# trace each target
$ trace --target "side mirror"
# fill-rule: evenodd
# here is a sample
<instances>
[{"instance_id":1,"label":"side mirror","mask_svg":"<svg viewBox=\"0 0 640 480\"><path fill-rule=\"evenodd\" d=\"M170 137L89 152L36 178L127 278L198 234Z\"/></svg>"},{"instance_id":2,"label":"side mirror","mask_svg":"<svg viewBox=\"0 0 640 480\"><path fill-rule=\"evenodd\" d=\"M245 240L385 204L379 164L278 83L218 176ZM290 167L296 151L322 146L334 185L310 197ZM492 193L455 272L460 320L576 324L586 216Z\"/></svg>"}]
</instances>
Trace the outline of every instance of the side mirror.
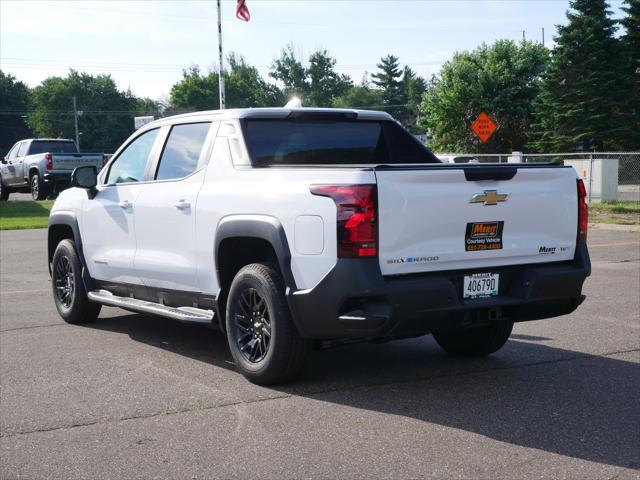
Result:
<instances>
[{"instance_id":1,"label":"side mirror","mask_svg":"<svg viewBox=\"0 0 640 480\"><path fill-rule=\"evenodd\" d=\"M97 170L95 166L82 166L84 167L79 167L74 170L71 176L71 186L84 189L88 191L89 198L93 198L95 195L95 188L97 184Z\"/></svg>"},{"instance_id":2,"label":"side mirror","mask_svg":"<svg viewBox=\"0 0 640 480\"><path fill-rule=\"evenodd\" d=\"M8 162L8 158L6 157L2 157L1 162L3 164L7 164Z\"/></svg>"}]
</instances>

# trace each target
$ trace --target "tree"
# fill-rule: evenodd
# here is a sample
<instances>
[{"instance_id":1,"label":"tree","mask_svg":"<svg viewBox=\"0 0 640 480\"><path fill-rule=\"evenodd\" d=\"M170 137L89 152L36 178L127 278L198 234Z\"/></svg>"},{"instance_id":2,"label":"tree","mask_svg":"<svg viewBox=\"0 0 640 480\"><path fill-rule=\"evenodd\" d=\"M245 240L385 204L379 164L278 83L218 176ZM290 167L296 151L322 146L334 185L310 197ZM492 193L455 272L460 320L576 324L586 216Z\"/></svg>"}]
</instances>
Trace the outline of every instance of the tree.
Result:
<instances>
[{"instance_id":1,"label":"tree","mask_svg":"<svg viewBox=\"0 0 640 480\"><path fill-rule=\"evenodd\" d=\"M276 80L280 81L284 86L284 93L287 98L294 96L304 99L309 91L309 83L307 79L307 71L302 63L297 57L295 53L293 44L289 44L281 52L280 57L274 60L269 75Z\"/></svg>"},{"instance_id":2,"label":"tree","mask_svg":"<svg viewBox=\"0 0 640 480\"><path fill-rule=\"evenodd\" d=\"M401 113L406 99L401 84L402 72L399 65L398 57L390 54L381 59L380 63L377 64L378 72L372 74L373 83L380 91L381 102L387 112L395 116Z\"/></svg>"},{"instance_id":3,"label":"tree","mask_svg":"<svg viewBox=\"0 0 640 480\"><path fill-rule=\"evenodd\" d=\"M190 68L183 70L183 78L172 86L170 93L170 108L173 112L178 111L197 111L219 109L219 77L217 72L211 72L202 75L198 66L191 66Z\"/></svg>"},{"instance_id":4,"label":"tree","mask_svg":"<svg viewBox=\"0 0 640 480\"><path fill-rule=\"evenodd\" d=\"M284 93L287 99L295 95L300 98L305 106L329 107L336 98L348 90L352 85L351 79L346 75L338 74L335 70L336 60L328 54L327 50L317 50L310 55L307 68L297 57L293 45L289 44L286 48L281 51L280 57L275 60L271 67L270 76L276 80L281 82L284 87Z\"/></svg>"},{"instance_id":5,"label":"tree","mask_svg":"<svg viewBox=\"0 0 640 480\"><path fill-rule=\"evenodd\" d=\"M332 105L337 108L353 108L366 109L375 107L380 104L380 99L377 91L365 86L360 85L352 87L340 96L335 99Z\"/></svg>"},{"instance_id":6,"label":"tree","mask_svg":"<svg viewBox=\"0 0 640 480\"><path fill-rule=\"evenodd\" d=\"M541 77L548 63L548 51L543 45L531 42L516 43L509 40L499 40L490 46L483 44L472 52L457 52L452 60L444 64L438 76L427 86L420 109L422 127L433 135L433 148L442 151L471 152L475 153L522 150L527 142L534 100L538 94ZM482 144L471 131L471 125L479 113L483 111L493 118L499 127L487 144Z\"/></svg>"},{"instance_id":7,"label":"tree","mask_svg":"<svg viewBox=\"0 0 640 480\"><path fill-rule=\"evenodd\" d=\"M398 118L401 123L411 130L417 132L416 124L419 113L419 109L422 97L427 88L427 83L424 78L417 75L409 66L405 66L403 70L403 74L400 86L404 100L405 106Z\"/></svg>"},{"instance_id":8,"label":"tree","mask_svg":"<svg viewBox=\"0 0 640 480\"><path fill-rule=\"evenodd\" d=\"M80 142L83 151L112 152L120 145L133 130L133 119L135 115L136 99L130 91L120 92L111 76L102 74L95 76L70 70L68 77L49 77L33 90L32 101L33 112L28 116L27 122L38 137L50 137L75 138L73 103L73 97L76 97L78 110L83 113L79 118Z\"/></svg>"},{"instance_id":9,"label":"tree","mask_svg":"<svg viewBox=\"0 0 640 480\"><path fill-rule=\"evenodd\" d=\"M616 28L605 0L572 0L567 14L569 25L558 27L558 34L555 38L556 46L552 53L551 62L542 85L540 97L536 103L535 120L533 127L533 140L529 145L537 151L543 152L582 149L614 149L624 136L626 128L620 114L624 103L622 96L623 88L621 80L621 54L620 43L614 36Z\"/></svg>"},{"instance_id":10,"label":"tree","mask_svg":"<svg viewBox=\"0 0 640 480\"><path fill-rule=\"evenodd\" d=\"M15 142L22 139L31 137L32 133L23 116L26 115L29 107L30 93L29 89L22 81L17 81L13 75L6 74L0 70L0 157L4 157Z\"/></svg>"},{"instance_id":11,"label":"tree","mask_svg":"<svg viewBox=\"0 0 640 480\"><path fill-rule=\"evenodd\" d=\"M274 85L267 83L260 75L256 68L247 64L243 57L230 52L227 58L229 69L225 71L225 80L226 108L271 107L281 105L284 97L281 91ZM213 71L206 74L201 73L199 67L193 66L183 71L183 79L172 86L170 94L170 108L173 113L181 111L197 111L219 109L219 73Z\"/></svg>"},{"instance_id":12,"label":"tree","mask_svg":"<svg viewBox=\"0 0 640 480\"><path fill-rule=\"evenodd\" d=\"M334 68L337 60L329 56L327 50L318 50L311 55L309 59L309 66L306 70L309 88L307 97L309 106L325 107L329 107L337 97L345 93L353 84L350 78L346 75L338 74Z\"/></svg>"},{"instance_id":13,"label":"tree","mask_svg":"<svg viewBox=\"0 0 640 480\"><path fill-rule=\"evenodd\" d=\"M226 100L228 105L233 108L256 107L271 107L284 105L284 96L281 90L277 86L267 83L260 75L256 68L247 64L242 56L238 56L232 53L228 56L229 72L225 72L225 88L227 97Z\"/></svg>"},{"instance_id":14,"label":"tree","mask_svg":"<svg viewBox=\"0 0 640 480\"><path fill-rule=\"evenodd\" d=\"M623 96L628 100L623 111L624 119L623 123L627 126L626 131L620 143L619 147L623 149L640 149L640 0L626 0L626 4L623 8L627 15L620 22L625 30L625 34L621 37L622 47L622 66Z\"/></svg>"}]
</instances>

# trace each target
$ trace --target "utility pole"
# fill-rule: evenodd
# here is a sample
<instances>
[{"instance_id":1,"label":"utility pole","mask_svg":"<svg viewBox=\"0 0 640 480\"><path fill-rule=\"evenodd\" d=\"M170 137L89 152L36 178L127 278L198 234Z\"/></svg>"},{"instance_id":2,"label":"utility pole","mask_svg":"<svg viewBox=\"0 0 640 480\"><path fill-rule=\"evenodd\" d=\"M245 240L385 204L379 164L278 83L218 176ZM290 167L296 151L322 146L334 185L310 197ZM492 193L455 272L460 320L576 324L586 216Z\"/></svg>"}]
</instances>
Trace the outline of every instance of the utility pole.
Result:
<instances>
[{"instance_id":1,"label":"utility pole","mask_svg":"<svg viewBox=\"0 0 640 480\"><path fill-rule=\"evenodd\" d=\"M524 29L522 32L522 38L523 42L526 40L525 31Z\"/></svg>"},{"instance_id":2,"label":"utility pole","mask_svg":"<svg viewBox=\"0 0 640 480\"><path fill-rule=\"evenodd\" d=\"M75 132L76 146L78 150L79 152L80 150L79 136L78 123L78 113L76 101L76 97L74 94L73 99L74 116Z\"/></svg>"},{"instance_id":3,"label":"utility pole","mask_svg":"<svg viewBox=\"0 0 640 480\"><path fill-rule=\"evenodd\" d=\"M219 96L220 110L225 109L225 92L224 73L223 54L222 31L221 0L217 0L218 27L219 49Z\"/></svg>"},{"instance_id":4,"label":"utility pole","mask_svg":"<svg viewBox=\"0 0 640 480\"><path fill-rule=\"evenodd\" d=\"M543 26L542 28L542 44L544 47L545 43L545 31Z\"/></svg>"}]
</instances>

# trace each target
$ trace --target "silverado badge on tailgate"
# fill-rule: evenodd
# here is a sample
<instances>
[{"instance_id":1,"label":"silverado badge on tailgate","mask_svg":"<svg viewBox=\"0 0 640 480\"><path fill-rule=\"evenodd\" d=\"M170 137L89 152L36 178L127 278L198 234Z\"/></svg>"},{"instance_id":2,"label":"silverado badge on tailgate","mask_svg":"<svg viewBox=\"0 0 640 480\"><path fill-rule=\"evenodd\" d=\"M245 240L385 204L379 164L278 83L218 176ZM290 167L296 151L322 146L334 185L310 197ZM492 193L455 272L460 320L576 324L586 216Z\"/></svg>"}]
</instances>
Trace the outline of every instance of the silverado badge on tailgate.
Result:
<instances>
[{"instance_id":1,"label":"silverado badge on tailgate","mask_svg":"<svg viewBox=\"0 0 640 480\"><path fill-rule=\"evenodd\" d=\"M476 251L502 249L502 237L504 221L496 221L494 222L467 223L465 238L465 251Z\"/></svg>"}]
</instances>

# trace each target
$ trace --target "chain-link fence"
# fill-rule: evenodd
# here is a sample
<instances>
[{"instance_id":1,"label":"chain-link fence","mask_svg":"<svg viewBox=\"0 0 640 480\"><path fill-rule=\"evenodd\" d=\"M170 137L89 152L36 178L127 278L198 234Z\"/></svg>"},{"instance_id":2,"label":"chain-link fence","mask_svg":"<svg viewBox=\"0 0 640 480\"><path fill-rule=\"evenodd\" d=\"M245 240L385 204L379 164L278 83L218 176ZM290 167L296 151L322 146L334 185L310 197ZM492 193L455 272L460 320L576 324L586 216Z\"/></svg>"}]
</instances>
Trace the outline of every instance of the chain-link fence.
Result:
<instances>
[{"instance_id":1,"label":"chain-link fence","mask_svg":"<svg viewBox=\"0 0 640 480\"><path fill-rule=\"evenodd\" d=\"M448 162L464 163L470 161L476 161L482 163L552 163L570 165L575 168L578 174L584 181L590 201L627 201L640 202L640 152L596 152L574 153L524 154L520 152L515 152L508 154L437 154Z\"/></svg>"}]
</instances>

